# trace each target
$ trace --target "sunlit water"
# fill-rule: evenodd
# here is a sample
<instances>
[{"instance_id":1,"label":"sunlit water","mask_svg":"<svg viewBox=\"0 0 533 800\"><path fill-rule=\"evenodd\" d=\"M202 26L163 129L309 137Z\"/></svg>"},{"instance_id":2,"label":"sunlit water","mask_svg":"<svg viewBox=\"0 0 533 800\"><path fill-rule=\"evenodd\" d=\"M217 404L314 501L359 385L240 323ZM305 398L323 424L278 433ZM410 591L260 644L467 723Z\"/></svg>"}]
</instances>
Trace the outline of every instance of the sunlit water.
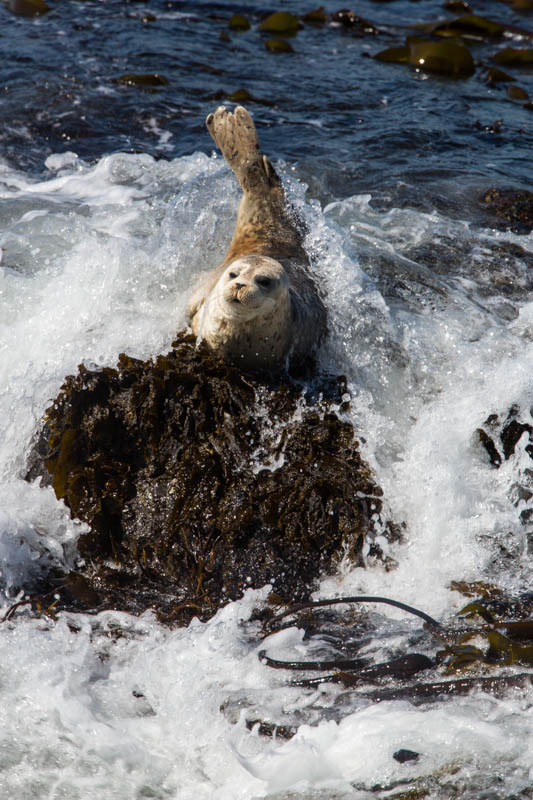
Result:
<instances>
[{"instance_id":1,"label":"sunlit water","mask_svg":"<svg viewBox=\"0 0 533 800\"><path fill-rule=\"evenodd\" d=\"M352 400L349 415L385 495L389 518L405 524L405 542L386 547L399 566L391 572L374 563L324 579L317 595L381 594L410 603L443 620L452 616L465 600L449 588L451 580L488 581L512 593L531 587L531 548L512 487L527 482L530 460L522 440L513 458L494 470L475 433L488 415L518 404L526 421L533 401L533 289L530 278L533 238L479 226L472 199L497 176L530 185L531 123L522 111L474 78L458 85L360 59L352 81L345 69L372 43L318 30L298 35L292 68L253 63L254 39L239 38L239 57L219 51L219 31L198 8L153 4L176 36L185 27L183 65L166 39L156 47L153 29L141 28L139 3L111 14L124 4L77 4L85 13L80 35L101 43L76 62L76 29L60 7L50 17L28 22L10 17L20 56L31 39L32 69L46 60L55 76L41 88L42 110L35 101L35 72L7 61L1 69L14 71L5 96L4 160L0 165L0 567L3 611L44 568L74 565L81 528L50 490L24 481L26 459L45 409L76 365L114 366L120 351L142 359L168 350L176 330L184 328L187 298L199 273L219 263L230 236L239 196L236 184L202 130L202 117L215 106L213 78L190 78L184 94L129 94L110 80L117 72L174 70L177 84L202 35L208 49L197 60L219 59L225 71L219 81L236 90L245 63L248 89L260 97L276 86L277 106L252 107L266 148L276 160L291 199L309 226L306 245L329 308L330 334L320 354L322 368L347 375ZM0 625L0 798L79 800L290 798L326 800L383 796L406 780L429 775L435 797L507 798L533 785L532 691L512 690L500 698L479 694L416 706L407 701L373 703L342 697L337 686L312 691L287 686L287 676L259 662L258 625L246 621L269 592L265 587L228 606L209 622L168 631L149 612L139 619L115 612L32 619L21 613ZM293 740L268 739L246 729L247 717L300 725ZM305 653L301 632L295 626L267 643L279 657ZM388 22L421 4L365 4L360 13ZM65 29L65 73L59 72L54 48L42 32ZM478 117L485 123L507 116L500 138L471 127ZM146 44L129 38L125 21L138 20L137 37L151 39L142 64L132 62ZM72 127L60 122L70 66ZM320 52L312 95L297 87ZM398 764L391 755L403 747L422 754L417 762ZM394 611L379 610L409 633L419 628ZM81 137L78 110L85 108L93 129ZM119 35L132 46L107 63ZM256 15L266 10L252 2L239 10ZM83 82L83 64L91 65L95 81ZM17 104L11 94L15 79L25 103ZM427 3L429 18L439 14L440 4ZM78 130L70 139L49 131ZM220 3L216 12L228 16L230 4Z\"/></svg>"}]
</instances>

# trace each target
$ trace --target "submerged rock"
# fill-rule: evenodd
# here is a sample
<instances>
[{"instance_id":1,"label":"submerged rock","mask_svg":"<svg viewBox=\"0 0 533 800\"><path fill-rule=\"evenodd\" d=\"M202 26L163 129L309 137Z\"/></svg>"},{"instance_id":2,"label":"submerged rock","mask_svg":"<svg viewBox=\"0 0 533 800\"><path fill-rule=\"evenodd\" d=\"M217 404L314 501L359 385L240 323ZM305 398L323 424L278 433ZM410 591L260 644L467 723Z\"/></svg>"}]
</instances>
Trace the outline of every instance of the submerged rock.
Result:
<instances>
[{"instance_id":1,"label":"submerged rock","mask_svg":"<svg viewBox=\"0 0 533 800\"><path fill-rule=\"evenodd\" d=\"M516 446L524 434L528 434L530 443L525 448L526 452L533 458L533 427L530 422L522 420L519 406L512 406L503 420L496 414L491 414L485 421L483 425L477 432L482 443L489 456L491 464L499 468L503 461L514 455Z\"/></svg>"},{"instance_id":2,"label":"submerged rock","mask_svg":"<svg viewBox=\"0 0 533 800\"><path fill-rule=\"evenodd\" d=\"M228 600L238 598L245 589L271 583L274 591L284 599L306 598L320 575L333 571L343 555L362 565L365 537L370 533L397 535L393 526L380 523L382 493L360 455L352 426L338 416L347 392L342 378L323 379L313 388L289 381L273 386L222 361L196 345L194 337L181 334L169 354L144 362L121 354L117 369L105 368L92 371L81 366L77 375L66 379L59 395L46 413L46 422L27 478L44 477L77 518L89 524L91 530L79 539L79 551L85 566L61 582L61 605L76 608L113 607L136 612L154 606L165 621L187 622L195 615L206 619ZM379 553L370 540L365 547Z\"/></svg>"},{"instance_id":3,"label":"submerged rock","mask_svg":"<svg viewBox=\"0 0 533 800\"><path fill-rule=\"evenodd\" d=\"M497 218L502 221L514 232L525 234L530 232L533 228L533 192L525 189L501 188L491 188L482 196L481 201L485 209Z\"/></svg>"}]
</instances>

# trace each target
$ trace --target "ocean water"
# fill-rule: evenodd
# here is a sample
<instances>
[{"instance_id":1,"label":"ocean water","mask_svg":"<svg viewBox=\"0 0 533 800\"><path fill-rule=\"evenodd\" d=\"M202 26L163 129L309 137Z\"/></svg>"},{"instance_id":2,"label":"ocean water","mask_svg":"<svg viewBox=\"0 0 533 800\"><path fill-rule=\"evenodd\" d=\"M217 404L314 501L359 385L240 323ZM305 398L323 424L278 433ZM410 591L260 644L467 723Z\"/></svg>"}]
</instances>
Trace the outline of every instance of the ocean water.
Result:
<instances>
[{"instance_id":1,"label":"ocean water","mask_svg":"<svg viewBox=\"0 0 533 800\"><path fill-rule=\"evenodd\" d=\"M519 405L523 420L533 423L533 234L508 232L485 218L477 199L490 186L532 187L532 113L482 81L481 66L505 41L472 45L478 65L475 76L458 82L363 58L407 35L409 24L443 16L439 3L390 3L362 2L356 12L385 27L380 37L357 37L331 26L304 29L292 40L294 55L268 54L256 29L219 40L233 11L247 14L255 25L269 9L260 3L58 3L42 18L18 18L2 7L3 84L0 177L0 594L3 616L49 565L72 566L82 527L48 488L24 481L28 453L48 404L77 365L114 366L120 351L142 359L166 351L185 320L186 301L199 274L219 263L229 242L239 197L238 187L202 126L224 92L244 88L267 104L249 101L264 146L281 173L289 196L307 223L306 247L326 298L331 332L319 355L322 368L346 374L351 398L350 417L384 492L389 518L405 523L404 542L386 546L398 567L387 572L378 562L356 569L347 564L322 581L316 597L377 593L414 605L446 621L467 601L449 587L452 580L486 581L514 595L531 588L533 530L522 518L532 474L526 435L500 469L493 468L475 432L488 416ZM117 612L33 618L22 609L0 625L0 798L230 800L341 800L391 796L424 780L428 797L499 798L530 797L533 784L533 692L515 688L498 697L481 692L420 705L404 700L373 703L334 685L308 689L289 685L290 674L270 669L257 656L263 648L277 658L305 658L310 648L297 624L263 642L251 613L269 594L266 586L229 605L208 622L169 631L149 612L138 618ZM367 644L369 654L388 653L405 637L418 641L420 626L395 610L379 608L383 640ZM170 84L148 91L115 83L122 73L164 73ZM476 10L516 26L531 27L531 19L498 2L486 2ZM263 737L245 723L256 718L299 728L291 740ZM419 761L400 764L391 756L402 747L420 753ZM532 72L515 70L517 81L533 93ZM311 9L296 1L296 14ZM499 134L488 128L502 118Z\"/></svg>"}]
</instances>

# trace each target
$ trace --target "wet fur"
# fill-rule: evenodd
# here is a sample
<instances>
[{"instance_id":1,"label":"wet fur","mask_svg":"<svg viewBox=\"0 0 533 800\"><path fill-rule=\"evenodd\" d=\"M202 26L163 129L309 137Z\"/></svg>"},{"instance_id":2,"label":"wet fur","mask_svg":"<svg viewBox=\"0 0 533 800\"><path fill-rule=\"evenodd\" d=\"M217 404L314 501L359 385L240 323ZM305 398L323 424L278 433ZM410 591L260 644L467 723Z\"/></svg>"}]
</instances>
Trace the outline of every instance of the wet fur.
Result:
<instances>
[{"instance_id":1,"label":"wet fur","mask_svg":"<svg viewBox=\"0 0 533 800\"><path fill-rule=\"evenodd\" d=\"M308 355L326 331L326 313L324 305L308 269L308 260L302 245L302 236L288 213L282 184L270 162L261 152L255 126L248 112L239 105L232 114L222 106L207 117L206 124L211 135L235 174L243 191L233 237L223 263L206 277L189 301L188 312L193 331L215 350L248 369L281 369L289 356L300 359ZM206 327L206 314L210 315L216 304L211 297L213 292L221 292L220 280L230 280L227 274L228 267L239 259L249 256L266 256L281 263L287 279L288 304L274 313L244 321L230 314L217 333L215 319ZM258 258L255 262L259 270L261 262ZM285 304L280 294L280 304Z\"/></svg>"}]
</instances>

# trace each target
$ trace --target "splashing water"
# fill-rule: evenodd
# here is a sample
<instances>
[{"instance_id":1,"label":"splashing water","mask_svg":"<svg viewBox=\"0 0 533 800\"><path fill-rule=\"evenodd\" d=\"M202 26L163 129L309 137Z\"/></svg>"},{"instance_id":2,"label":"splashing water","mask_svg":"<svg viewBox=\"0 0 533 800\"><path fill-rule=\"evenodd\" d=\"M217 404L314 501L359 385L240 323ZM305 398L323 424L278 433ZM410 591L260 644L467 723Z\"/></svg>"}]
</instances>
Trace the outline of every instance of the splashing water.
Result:
<instances>
[{"instance_id":1,"label":"splashing water","mask_svg":"<svg viewBox=\"0 0 533 800\"><path fill-rule=\"evenodd\" d=\"M423 776L441 787L458 786L464 797L504 797L531 785L532 744L531 694L520 690L500 699L479 693L420 709L405 701L347 704L338 718L327 717L339 697L336 687L310 692L288 685L258 660L257 627L248 618L269 591L265 588L227 606L208 622L173 631L162 628L149 612L137 619L114 611L91 616L62 614L58 620L19 618L0 626L3 659L0 686L0 796L23 798L263 798L367 798L373 786L390 787ZM319 594L387 594L444 617L456 611L462 600L449 588L450 580L488 580L513 592L527 588L531 568L527 526L521 523L509 489L529 467L522 440L516 458L493 470L474 433L492 411L505 411L515 402L527 413L531 405L533 298L527 286L517 297L504 296L480 268L493 249L513 245L508 269L525 276L533 238L472 228L441 213L395 208L378 211L367 194L337 199L322 209L317 200L307 201L299 170L281 165L289 195L308 225L307 248L329 309L330 335L321 353L322 367L347 374L351 399L350 416L385 494L392 518L406 523L405 542L393 546L397 569L343 567L337 576L323 580ZM216 265L227 244L238 201L238 189L219 158L197 154L163 162L146 155L112 155L90 166L71 153L48 157L46 175L39 180L2 164L0 391L0 565L4 606L13 602L13 592L51 565L72 566L81 529L50 490L23 481L27 454L47 405L79 363L112 367L121 351L142 359L168 349L174 333L184 326L187 297L201 272ZM246 728L244 711L249 707L280 721L301 713L302 724L291 741L264 738ZM271 645L291 652L302 647L301 632L292 628L271 638ZM440 270L431 269L420 254L437 242L450 257ZM399 765L391 755L402 747L421 753L420 760ZM220 709L230 703L233 719Z\"/></svg>"}]
</instances>

